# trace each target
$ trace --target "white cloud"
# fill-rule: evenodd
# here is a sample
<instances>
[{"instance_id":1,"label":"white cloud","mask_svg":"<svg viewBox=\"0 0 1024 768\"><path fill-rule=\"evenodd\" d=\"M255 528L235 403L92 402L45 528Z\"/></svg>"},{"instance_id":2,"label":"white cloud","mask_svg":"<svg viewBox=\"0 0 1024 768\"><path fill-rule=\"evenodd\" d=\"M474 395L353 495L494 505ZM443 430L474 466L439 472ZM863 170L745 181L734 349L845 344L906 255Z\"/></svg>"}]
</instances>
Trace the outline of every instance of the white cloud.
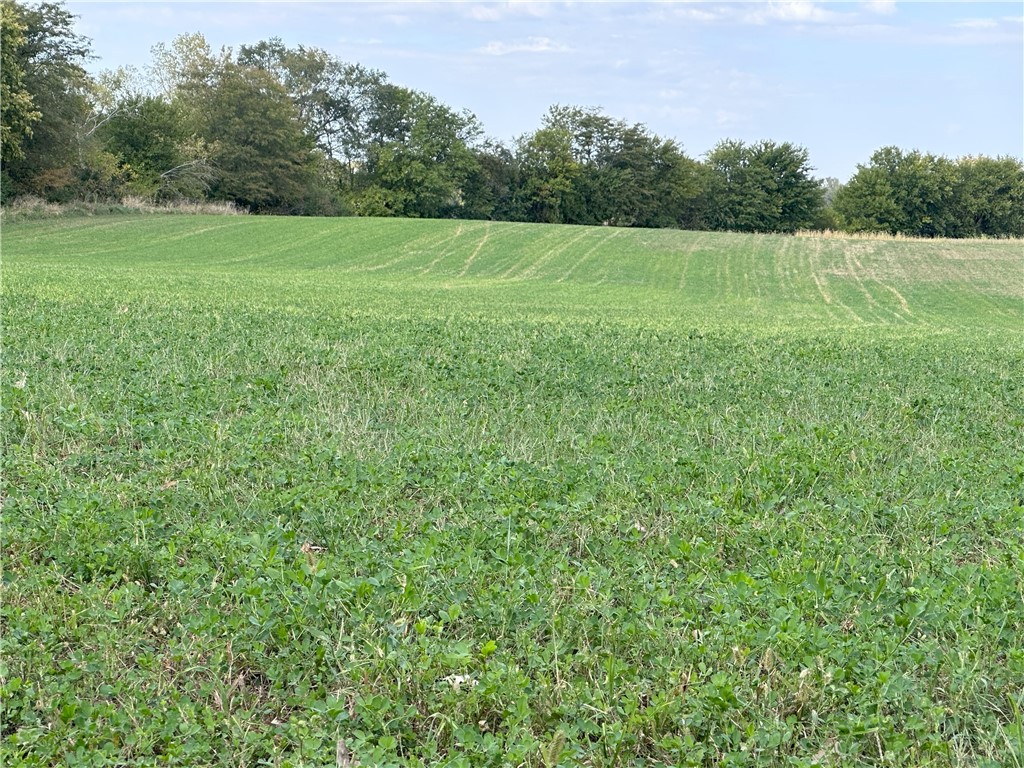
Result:
<instances>
[{"instance_id":1,"label":"white cloud","mask_svg":"<svg viewBox=\"0 0 1024 768\"><path fill-rule=\"evenodd\" d=\"M999 25L994 19L965 19L952 24L953 27L967 29L990 29L995 28Z\"/></svg>"},{"instance_id":2,"label":"white cloud","mask_svg":"<svg viewBox=\"0 0 1024 768\"><path fill-rule=\"evenodd\" d=\"M529 37L522 41L493 41L482 47L475 49L479 53L496 56L500 56L515 53L558 53L572 51L570 47L546 37Z\"/></svg>"},{"instance_id":3,"label":"white cloud","mask_svg":"<svg viewBox=\"0 0 1024 768\"><path fill-rule=\"evenodd\" d=\"M842 15L823 8L818 4L809 0L770 0L765 4L754 4L743 16L743 20L748 23L761 24L771 21L776 21L800 23L819 23L837 21Z\"/></svg>"},{"instance_id":4,"label":"white cloud","mask_svg":"<svg viewBox=\"0 0 1024 768\"><path fill-rule=\"evenodd\" d=\"M685 7L674 9L673 15L678 18L701 22L712 22L720 20L726 15L721 9L709 10L701 8L693 8Z\"/></svg>"},{"instance_id":5,"label":"white cloud","mask_svg":"<svg viewBox=\"0 0 1024 768\"><path fill-rule=\"evenodd\" d=\"M495 6L473 6L468 9L467 14L471 18L478 21L497 21L501 20L502 16L501 10Z\"/></svg>"},{"instance_id":6,"label":"white cloud","mask_svg":"<svg viewBox=\"0 0 1024 768\"><path fill-rule=\"evenodd\" d=\"M258 28L267 24L280 24L287 20L289 12L280 5L264 4L254 4L244 15L230 9L211 8L200 4L151 3L145 4L112 4L99 6L98 13L91 13L88 18L99 18L99 22L85 22L94 28L103 24L132 23L142 22L157 27L168 26L188 29L189 32L201 30L203 34L209 36L211 27L236 30L242 28ZM73 12L80 13L82 4L70 7ZM83 27L81 16L77 23ZM169 42L170 34L165 41Z\"/></svg>"},{"instance_id":7,"label":"white cloud","mask_svg":"<svg viewBox=\"0 0 1024 768\"><path fill-rule=\"evenodd\" d=\"M648 17L656 20L675 21L681 20L702 23L734 23L763 25L774 22L793 23L819 23L836 22L853 16L824 8L822 3L805 0L768 0L764 2L725 2L712 5L704 4L696 5L670 3L666 5L654 5Z\"/></svg>"},{"instance_id":8,"label":"white cloud","mask_svg":"<svg viewBox=\"0 0 1024 768\"><path fill-rule=\"evenodd\" d=\"M896 11L896 0L868 0L863 3L863 7L870 13L878 15L893 15Z\"/></svg>"},{"instance_id":9,"label":"white cloud","mask_svg":"<svg viewBox=\"0 0 1024 768\"><path fill-rule=\"evenodd\" d=\"M662 106L657 106L653 113L664 119L680 125L692 125L701 119L704 113L699 107L679 107L664 105Z\"/></svg>"},{"instance_id":10,"label":"white cloud","mask_svg":"<svg viewBox=\"0 0 1024 768\"><path fill-rule=\"evenodd\" d=\"M473 20L488 22L501 21L514 16L524 16L538 18L547 16L550 9L550 4L546 2L531 2L527 0L508 0L504 2L494 2L483 5L471 5L466 11L466 15Z\"/></svg>"},{"instance_id":11,"label":"white cloud","mask_svg":"<svg viewBox=\"0 0 1024 768\"><path fill-rule=\"evenodd\" d=\"M873 42L890 41L901 34L901 28L894 25L875 23L862 23L860 24L838 25L823 28L823 32L829 36L847 39L863 40Z\"/></svg>"},{"instance_id":12,"label":"white cloud","mask_svg":"<svg viewBox=\"0 0 1024 768\"><path fill-rule=\"evenodd\" d=\"M351 38L343 37L336 40L338 44L346 46L379 46L385 42L379 38L368 38L364 39L358 38Z\"/></svg>"},{"instance_id":13,"label":"white cloud","mask_svg":"<svg viewBox=\"0 0 1024 768\"><path fill-rule=\"evenodd\" d=\"M983 28L961 28L961 29L946 33L925 34L909 40L911 42L928 45L975 46L987 46L1020 45L1021 39L1019 32L1007 32L999 29Z\"/></svg>"},{"instance_id":14,"label":"white cloud","mask_svg":"<svg viewBox=\"0 0 1024 768\"><path fill-rule=\"evenodd\" d=\"M715 113L716 122L718 126L723 127L735 126L746 121L745 117L737 112L718 109Z\"/></svg>"},{"instance_id":15,"label":"white cloud","mask_svg":"<svg viewBox=\"0 0 1024 768\"><path fill-rule=\"evenodd\" d=\"M814 3L806 0L784 0L780 2L769 2L768 12L771 17L779 20L804 22L809 21L827 21L833 18L832 12L825 10Z\"/></svg>"}]
</instances>

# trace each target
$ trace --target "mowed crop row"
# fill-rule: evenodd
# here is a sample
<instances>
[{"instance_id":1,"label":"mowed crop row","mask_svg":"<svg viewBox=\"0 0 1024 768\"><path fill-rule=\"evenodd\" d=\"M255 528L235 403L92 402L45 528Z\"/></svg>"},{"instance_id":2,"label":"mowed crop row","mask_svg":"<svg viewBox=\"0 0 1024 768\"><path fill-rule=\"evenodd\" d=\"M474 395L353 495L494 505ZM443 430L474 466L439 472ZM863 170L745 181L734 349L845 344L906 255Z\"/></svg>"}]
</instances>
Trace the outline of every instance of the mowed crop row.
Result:
<instances>
[{"instance_id":1,"label":"mowed crop row","mask_svg":"<svg viewBox=\"0 0 1024 768\"><path fill-rule=\"evenodd\" d=\"M1020 243L857 241L467 222L152 216L21 223L3 228L3 718L0 763L32 765L736 765L1015 765L1024 735L1024 403L1023 294Z\"/></svg>"},{"instance_id":2,"label":"mowed crop row","mask_svg":"<svg viewBox=\"0 0 1024 768\"><path fill-rule=\"evenodd\" d=\"M1024 289L1019 241L875 241L755 235L476 222L345 219L270 219L166 216L143 220L131 217L47 222L7 227L7 248L38 269L55 268L58 283L71 274L102 284L109 278L137 282L135 265L168 278L161 288L179 284L192 291L196 274L225 286L236 280L271 282L273 290L244 290L239 296L248 301L292 300L301 304L311 297L339 288L342 300L363 289L411 301L416 312L437 304L446 313L450 302L484 312L495 305L537 313L536 300L565 298L568 315L594 315L589 300L600 300L601 316L645 318L660 321L702 320L732 326L814 328L907 323L946 327L1019 327Z\"/></svg>"}]
</instances>

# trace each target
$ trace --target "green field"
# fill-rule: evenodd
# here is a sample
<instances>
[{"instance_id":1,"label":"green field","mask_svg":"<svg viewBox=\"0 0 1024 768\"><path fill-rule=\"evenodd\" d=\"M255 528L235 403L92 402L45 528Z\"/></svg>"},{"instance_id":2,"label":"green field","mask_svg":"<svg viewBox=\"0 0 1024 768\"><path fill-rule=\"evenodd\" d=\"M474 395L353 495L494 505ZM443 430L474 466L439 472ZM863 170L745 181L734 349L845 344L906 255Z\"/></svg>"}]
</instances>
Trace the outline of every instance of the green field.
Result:
<instances>
[{"instance_id":1,"label":"green field","mask_svg":"<svg viewBox=\"0 0 1024 768\"><path fill-rule=\"evenodd\" d=\"M106 216L3 225L3 561L0 765L46 765L1017 766L1024 764L1024 259L1020 241L872 241L443 221L172 216Z\"/></svg>"}]
</instances>

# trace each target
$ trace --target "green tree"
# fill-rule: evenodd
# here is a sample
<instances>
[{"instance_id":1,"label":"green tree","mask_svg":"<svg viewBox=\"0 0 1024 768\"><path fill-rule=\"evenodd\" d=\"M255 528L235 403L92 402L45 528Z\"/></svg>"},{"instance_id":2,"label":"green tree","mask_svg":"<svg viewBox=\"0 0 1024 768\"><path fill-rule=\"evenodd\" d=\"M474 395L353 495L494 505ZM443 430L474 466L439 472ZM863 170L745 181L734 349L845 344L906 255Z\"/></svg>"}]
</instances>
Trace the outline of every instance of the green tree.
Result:
<instances>
[{"instance_id":1,"label":"green tree","mask_svg":"<svg viewBox=\"0 0 1024 768\"><path fill-rule=\"evenodd\" d=\"M134 94L118 102L98 130L105 149L116 158L127 176L126 191L132 194L157 199L195 199L204 197L215 174L206 157L205 146L195 144L197 139L189 134L187 126L177 105L158 97Z\"/></svg>"},{"instance_id":2,"label":"green tree","mask_svg":"<svg viewBox=\"0 0 1024 768\"><path fill-rule=\"evenodd\" d=\"M186 100L192 105L197 132L209 147L210 161L216 173L210 184L210 196L215 199L228 200L257 212L305 213L316 194L312 143L304 133L295 107L282 87L266 72L229 63L222 67L213 82L206 79L184 83L178 90L174 101Z\"/></svg>"},{"instance_id":3,"label":"green tree","mask_svg":"<svg viewBox=\"0 0 1024 768\"><path fill-rule=\"evenodd\" d=\"M708 201L709 225L714 229L767 232L791 232L812 226L823 204L821 182L812 177L807 150L787 142L780 144L770 141L763 141L750 145L734 140L726 140L719 143L707 156L709 175Z\"/></svg>"},{"instance_id":4,"label":"green tree","mask_svg":"<svg viewBox=\"0 0 1024 768\"><path fill-rule=\"evenodd\" d=\"M899 148L891 146L880 149L873 154L868 164L857 166L857 171L848 183L836 194L834 206L850 231L877 231L921 237L947 236L956 230L954 203L957 180L956 168L949 159L915 151L905 152Z\"/></svg>"},{"instance_id":5,"label":"green tree","mask_svg":"<svg viewBox=\"0 0 1024 768\"><path fill-rule=\"evenodd\" d=\"M770 229L768 224L775 214L768 211L768 180L765 170L751 163L751 151L743 142L734 140L723 140L707 155L709 210L709 225L714 229L740 231L765 231Z\"/></svg>"},{"instance_id":6,"label":"green tree","mask_svg":"<svg viewBox=\"0 0 1024 768\"><path fill-rule=\"evenodd\" d=\"M232 62L232 51L227 47L215 53L203 34L197 33L177 35L169 45L161 42L151 48L152 61L148 68L149 76L158 95L170 101L183 90L195 91L205 86L211 87L218 82L224 71Z\"/></svg>"},{"instance_id":7,"label":"green tree","mask_svg":"<svg viewBox=\"0 0 1024 768\"><path fill-rule=\"evenodd\" d=\"M644 204L637 212L633 223L637 226L650 227L670 227L688 229L705 229L706 206L705 193L706 182L704 170L701 164L685 155L674 141L651 137L650 146L645 155L645 173L639 180L639 188L645 195Z\"/></svg>"},{"instance_id":8,"label":"green tree","mask_svg":"<svg viewBox=\"0 0 1024 768\"><path fill-rule=\"evenodd\" d=\"M319 149L317 172L325 188L331 188L336 210L342 210L341 196L351 193L357 171L367 165L368 135L366 124L376 92L388 83L383 73L340 61L322 49L303 46L288 49L278 37L249 46L241 46L237 62L244 66L261 69L273 75L289 95L296 107L305 131Z\"/></svg>"},{"instance_id":9,"label":"green tree","mask_svg":"<svg viewBox=\"0 0 1024 768\"><path fill-rule=\"evenodd\" d=\"M456 112L429 95L386 84L378 89L367 121L367 148L365 165L361 170L354 201L356 210L365 215L386 215L424 217L446 217L462 215L464 206L464 188L477 167L471 145L479 135L480 127L475 117L467 112Z\"/></svg>"},{"instance_id":10,"label":"green tree","mask_svg":"<svg viewBox=\"0 0 1024 768\"><path fill-rule=\"evenodd\" d=\"M947 234L954 236L1024 237L1024 164L1020 159L1009 157L968 156L956 161L953 210L955 222Z\"/></svg>"},{"instance_id":11,"label":"green tree","mask_svg":"<svg viewBox=\"0 0 1024 768\"><path fill-rule=\"evenodd\" d=\"M473 152L475 162L462 187L463 207L460 215L466 218L504 220L522 220L518 192L520 183L518 166L513 152L501 143L493 140L487 140L474 147Z\"/></svg>"},{"instance_id":12,"label":"green tree","mask_svg":"<svg viewBox=\"0 0 1024 768\"><path fill-rule=\"evenodd\" d=\"M26 44L26 25L21 22L19 12L12 3L6 0L0 4L0 107L0 160L5 166L10 161L24 157L23 141L32 135L32 125L41 118L41 114L35 107L32 96L25 86L25 71L19 53Z\"/></svg>"},{"instance_id":13,"label":"green tree","mask_svg":"<svg viewBox=\"0 0 1024 768\"><path fill-rule=\"evenodd\" d=\"M239 63L270 73L289 95L296 106L307 135L315 142L325 161L321 169L348 198L354 210L364 215L437 216L466 215L465 189L478 168L472 146L480 131L475 116L454 111L429 95L391 84L383 73L340 61L318 48L288 48L277 38L240 49Z\"/></svg>"},{"instance_id":14,"label":"green tree","mask_svg":"<svg viewBox=\"0 0 1024 768\"><path fill-rule=\"evenodd\" d=\"M21 134L20 151L6 156L5 176L11 192L35 194L53 199L64 199L86 187L94 170L87 167L92 155L86 128L89 116L91 83L82 66L90 55L90 41L74 32L74 16L60 4L50 3L28 6L5 0L5 28L9 19L16 19L12 29L21 31L20 44L16 33L12 47L4 51L5 66L20 74L21 92L31 95L32 108L39 116L31 124L31 135Z\"/></svg>"},{"instance_id":15,"label":"green tree","mask_svg":"<svg viewBox=\"0 0 1024 768\"><path fill-rule=\"evenodd\" d=\"M215 52L201 33L176 37L171 44L154 46L150 77L159 96L170 108L166 109L153 102L143 102L144 113L134 112L136 128L144 116L168 126L160 141L147 143L151 171L160 170L158 195L184 195L204 187L211 199L228 200L256 212L311 214L338 214L337 165L323 148L317 148L317 136L300 110L299 95L291 94L285 84L298 88L302 57L292 55L280 45L263 44L249 48L236 60L228 47ZM322 63L323 58L313 54L311 61Z\"/></svg>"},{"instance_id":16,"label":"green tree","mask_svg":"<svg viewBox=\"0 0 1024 768\"><path fill-rule=\"evenodd\" d=\"M692 226L695 222L700 183L698 165L685 156L675 143L650 134L644 126L611 118L598 109L555 105L545 116L541 129L520 144L524 194L534 217L557 217L558 221L577 224L607 224L623 226Z\"/></svg>"},{"instance_id":17,"label":"green tree","mask_svg":"<svg viewBox=\"0 0 1024 768\"><path fill-rule=\"evenodd\" d=\"M579 168L573 183L573 193L566 198L570 206L564 212L565 222L580 224L607 224L628 226L634 224L641 209L646 191L639 176L643 175L647 137L641 126L632 126L604 115L600 110L574 107L553 107L544 121L547 128L561 127L571 138L572 155Z\"/></svg>"},{"instance_id":18,"label":"green tree","mask_svg":"<svg viewBox=\"0 0 1024 768\"><path fill-rule=\"evenodd\" d=\"M357 134L362 133L360 120L366 109L364 92L386 82L386 77L381 73L343 62L320 48L302 46L287 48L278 37L249 46L244 45L239 49L238 61L240 65L264 70L272 74L287 92L297 109L306 131L326 156L340 158L354 158L358 144Z\"/></svg>"},{"instance_id":19,"label":"green tree","mask_svg":"<svg viewBox=\"0 0 1024 768\"><path fill-rule=\"evenodd\" d=\"M769 141L763 141L753 146L753 161L767 170L770 206L772 211L778 211L778 218L771 229L776 231L789 232L809 228L824 204L822 182L812 176L808 152L805 148L786 142L779 144Z\"/></svg>"},{"instance_id":20,"label":"green tree","mask_svg":"<svg viewBox=\"0 0 1024 768\"><path fill-rule=\"evenodd\" d=\"M574 200L575 192L574 185L582 169L573 152L573 136L566 127L555 125L540 128L532 134L520 137L516 145L516 156L520 171L520 210L524 218L529 221L545 223L568 223L579 207Z\"/></svg>"}]
</instances>

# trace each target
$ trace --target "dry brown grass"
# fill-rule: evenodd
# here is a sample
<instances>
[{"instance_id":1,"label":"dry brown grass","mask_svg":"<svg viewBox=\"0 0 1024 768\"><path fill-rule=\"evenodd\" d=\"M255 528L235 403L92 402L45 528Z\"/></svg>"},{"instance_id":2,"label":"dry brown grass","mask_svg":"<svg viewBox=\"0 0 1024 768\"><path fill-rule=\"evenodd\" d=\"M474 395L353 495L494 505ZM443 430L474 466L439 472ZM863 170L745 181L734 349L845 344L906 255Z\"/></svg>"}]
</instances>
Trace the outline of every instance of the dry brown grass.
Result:
<instances>
[{"instance_id":1,"label":"dry brown grass","mask_svg":"<svg viewBox=\"0 0 1024 768\"><path fill-rule=\"evenodd\" d=\"M22 196L11 201L0 209L0 220L17 220L126 213L229 215L248 215L247 211L230 202L194 201L181 201L157 203L138 197L130 196L118 201L94 202L77 202L62 204L51 203L35 196Z\"/></svg>"},{"instance_id":2,"label":"dry brown grass","mask_svg":"<svg viewBox=\"0 0 1024 768\"><path fill-rule=\"evenodd\" d=\"M793 234L798 237L808 238L852 240L902 241L945 242L963 243L972 242L986 242L994 240L1013 240L1020 241L1021 238L1004 237L996 238L985 237L967 238L931 238L911 236L900 234L893 234L885 232L849 232L833 230L798 230Z\"/></svg>"},{"instance_id":3,"label":"dry brown grass","mask_svg":"<svg viewBox=\"0 0 1024 768\"><path fill-rule=\"evenodd\" d=\"M40 198L32 196L24 196L15 199L0 208L0 213L4 218L11 217L22 217L29 218L57 216L61 215L62 205L50 203Z\"/></svg>"},{"instance_id":4,"label":"dry brown grass","mask_svg":"<svg viewBox=\"0 0 1024 768\"><path fill-rule=\"evenodd\" d=\"M218 215L248 215L248 211L230 202L198 201L180 201L160 203L155 203L141 198L128 196L120 202L123 207L133 210L150 213L172 213Z\"/></svg>"}]
</instances>

